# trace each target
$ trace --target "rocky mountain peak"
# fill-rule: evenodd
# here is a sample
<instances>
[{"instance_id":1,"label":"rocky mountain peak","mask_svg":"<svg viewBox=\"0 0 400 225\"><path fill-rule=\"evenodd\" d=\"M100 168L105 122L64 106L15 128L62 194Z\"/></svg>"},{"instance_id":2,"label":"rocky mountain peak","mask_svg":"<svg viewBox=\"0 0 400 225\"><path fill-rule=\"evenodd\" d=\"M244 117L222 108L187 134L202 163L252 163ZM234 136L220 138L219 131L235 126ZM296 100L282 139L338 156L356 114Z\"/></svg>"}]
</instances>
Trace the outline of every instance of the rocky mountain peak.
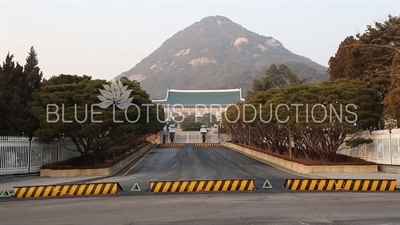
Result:
<instances>
[{"instance_id":1,"label":"rocky mountain peak","mask_svg":"<svg viewBox=\"0 0 400 225\"><path fill-rule=\"evenodd\" d=\"M307 78L309 82L321 81L327 79L326 68L305 57L297 55L285 48L281 42L270 36L263 36L248 30L236 23L225 17L217 15L207 17L178 32L166 41L156 50L131 69L121 74L117 78L124 76L130 79L139 81L152 98L164 98L168 87L176 89L208 89L231 88L241 88L245 91L252 86L252 80L265 75L268 66L272 64L287 64L300 78Z\"/></svg>"}]
</instances>

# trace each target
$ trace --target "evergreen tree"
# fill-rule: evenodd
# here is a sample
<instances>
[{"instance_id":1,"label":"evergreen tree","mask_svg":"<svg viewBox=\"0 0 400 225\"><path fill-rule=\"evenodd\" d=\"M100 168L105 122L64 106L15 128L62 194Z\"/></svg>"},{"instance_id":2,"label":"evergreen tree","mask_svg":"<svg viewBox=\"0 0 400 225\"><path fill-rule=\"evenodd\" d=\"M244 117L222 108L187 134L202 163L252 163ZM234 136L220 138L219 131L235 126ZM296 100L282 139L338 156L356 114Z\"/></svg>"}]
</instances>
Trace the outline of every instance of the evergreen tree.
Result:
<instances>
[{"instance_id":1,"label":"evergreen tree","mask_svg":"<svg viewBox=\"0 0 400 225\"><path fill-rule=\"evenodd\" d=\"M8 54L0 69L1 72L0 77L0 129L1 127L0 135L27 135L31 137L33 133L39 126L39 121L31 113L29 102L33 99L32 94L37 91L39 91L42 74L38 65L37 54L32 46L26 61L26 64L23 68L19 63L15 63L13 55Z\"/></svg>"},{"instance_id":2,"label":"evergreen tree","mask_svg":"<svg viewBox=\"0 0 400 225\"><path fill-rule=\"evenodd\" d=\"M31 46L29 54L28 52L28 56L26 59L26 63L24 67L24 72L26 75L29 82L29 86L30 92L40 91L40 84L42 80L43 75L38 66L39 60L38 62L37 54L33 46Z\"/></svg>"},{"instance_id":3,"label":"evergreen tree","mask_svg":"<svg viewBox=\"0 0 400 225\"><path fill-rule=\"evenodd\" d=\"M26 85L27 83L23 71L23 67L13 61L14 56L7 53L6 59L3 63L1 76L0 80L1 90L2 114L2 124L1 135L22 135L22 132L24 132L23 125L23 121L26 117L24 109L27 103L24 98L27 94Z\"/></svg>"},{"instance_id":4,"label":"evergreen tree","mask_svg":"<svg viewBox=\"0 0 400 225\"><path fill-rule=\"evenodd\" d=\"M341 43L335 57L331 57L329 64L329 72L331 80L342 78L348 78L361 80L366 83L373 84L378 92L380 105L378 106L382 112L392 112L399 106L393 105L395 101L391 94L390 97L388 92L396 92L394 85L400 74L400 34L400 17L393 16L389 15L388 19L383 22L376 22L374 26L368 25L364 33L348 37ZM384 115L382 114L382 119L376 127L378 129L383 129L385 123L383 120ZM386 110L385 107L394 108ZM390 100L386 99L388 95Z\"/></svg>"},{"instance_id":5,"label":"evergreen tree","mask_svg":"<svg viewBox=\"0 0 400 225\"><path fill-rule=\"evenodd\" d=\"M33 93L40 91L40 86L42 79L43 75L38 66L39 60L38 62L37 54L33 46L32 46L28 55L26 59L26 63L24 67L24 73L28 82L27 91L28 89L27 99L26 99L29 104L33 99ZM40 124L39 120L31 113L31 107L28 103L25 110L28 115L24 121L25 125L25 129L27 133L31 138L35 130L39 128Z\"/></svg>"},{"instance_id":6,"label":"evergreen tree","mask_svg":"<svg viewBox=\"0 0 400 225\"><path fill-rule=\"evenodd\" d=\"M247 98L251 98L253 96L258 92L265 91L271 88L280 88L285 87L289 85L299 84L304 83L304 80L300 80L297 75L292 72L287 66L283 64L278 66L278 67L274 64L272 64L269 68L266 73L266 76L261 78L262 79L254 79L253 82L252 90L248 92L246 96Z\"/></svg>"},{"instance_id":7,"label":"evergreen tree","mask_svg":"<svg viewBox=\"0 0 400 225\"><path fill-rule=\"evenodd\" d=\"M364 69L363 62L361 59L361 52L359 48L357 48L359 41L353 36L349 36L344 39L339 46L339 48L334 57L330 57L329 64L328 72L330 75L330 79L333 80L341 78L346 78L361 79L364 75L363 71Z\"/></svg>"},{"instance_id":8,"label":"evergreen tree","mask_svg":"<svg viewBox=\"0 0 400 225\"><path fill-rule=\"evenodd\" d=\"M85 165L91 166L97 163L105 161L106 157L115 154L123 154L127 151L129 151L145 141L147 137L161 130L163 126L157 119L157 107L149 107L149 112L143 104L151 104L148 93L140 87L137 82L132 82L126 79L117 84L109 83L104 80L92 80L90 76L63 75L55 76L42 83L40 91L34 94L34 100L32 103L32 111L37 117L41 123L40 129L36 130L35 135L43 141L51 141L61 133L72 140L81 156ZM135 107L124 110L118 107L125 103L117 102L123 98L129 98L136 106L141 106L139 110ZM64 108L63 115L59 115L49 114L49 118L47 118L47 105L52 104L51 112L55 112L56 104L61 110L62 104ZM93 111L102 113L94 115L92 109L94 105ZM108 104L100 106L98 102L106 103ZM131 122L136 119L139 118L137 122ZM160 120L165 120L161 116ZM127 121L128 117L132 121ZM100 101L99 94L102 96Z\"/></svg>"},{"instance_id":9,"label":"evergreen tree","mask_svg":"<svg viewBox=\"0 0 400 225\"><path fill-rule=\"evenodd\" d=\"M287 86L287 82L286 81L283 73L278 68L275 64L272 64L269 68L266 73L266 80L272 84L272 87L283 87Z\"/></svg>"},{"instance_id":10,"label":"evergreen tree","mask_svg":"<svg viewBox=\"0 0 400 225\"><path fill-rule=\"evenodd\" d=\"M333 162L336 154L345 144L352 147L371 142L372 140L357 137L358 132L372 128L378 121L382 112L378 106L379 102L376 89L370 84L363 81L347 79L340 79L331 81L315 85L292 85L282 88L271 88L263 92L259 92L236 107L231 107L225 112L222 122L234 143L244 144L282 154L288 150L288 140L292 141L294 157L301 152L309 159L318 158L327 163ZM243 104L252 104L256 110L251 107L243 108ZM289 106L289 110L285 107L277 107L282 104ZM236 123L229 122L237 119ZM346 140L347 136L351 140ZM295 105L300 107L293 107Z\"/></svg>"}]
</instances>

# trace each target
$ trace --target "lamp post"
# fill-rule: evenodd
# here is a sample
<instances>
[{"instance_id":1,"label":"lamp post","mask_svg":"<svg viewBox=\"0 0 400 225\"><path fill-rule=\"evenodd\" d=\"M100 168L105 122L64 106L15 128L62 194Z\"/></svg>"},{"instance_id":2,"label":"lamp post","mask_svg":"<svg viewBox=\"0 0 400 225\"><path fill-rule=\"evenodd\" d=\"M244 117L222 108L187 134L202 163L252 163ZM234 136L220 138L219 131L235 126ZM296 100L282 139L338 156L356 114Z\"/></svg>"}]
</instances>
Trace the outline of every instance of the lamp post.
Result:
<instances>
[{"instance_id":1,"label":"lamp post","mask_svg":"<svg viewBox=\"0 0 400 225\"><path fill-rule=\"evenodd\" d=\"M389 150L390 164L393 165L393 164L392 160L393 162L392 154L391 149L392 151L392 142L391 144L392 139L391 136L392 130L393 129L389 128Z\"/></svg>"}]
</instances>

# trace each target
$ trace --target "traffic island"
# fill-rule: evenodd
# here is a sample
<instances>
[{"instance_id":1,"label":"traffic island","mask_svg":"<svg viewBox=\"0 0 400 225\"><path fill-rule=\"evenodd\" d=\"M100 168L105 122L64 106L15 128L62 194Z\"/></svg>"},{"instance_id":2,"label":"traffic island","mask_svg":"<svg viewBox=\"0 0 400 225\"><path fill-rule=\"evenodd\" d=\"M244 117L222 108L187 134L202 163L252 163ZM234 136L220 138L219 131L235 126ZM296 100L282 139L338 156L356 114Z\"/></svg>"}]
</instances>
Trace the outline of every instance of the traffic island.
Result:
<instances>
[{"instance_id":1,"label":"traffic island","mask_svg":"<svg viewBox=\"0 0 400 225\"><path fill-rule=\"evenodd\" d=\"M125 157L122 157L118 160L112 163L107 163L98 165L94 165L93 168L74 166L68 165L68 162L59 162L51 164L44 165L40 170L40 177L80 177L103 176L107 176L111 175L115 172L123 167L138 157L144 154L156 145L152 144L146 144L140 148L125 155Z\"/></svg>"},{"instance_id":2,"label":"traffic island","mask_svg":"<svg viewBox=\"0 0 400 225\"><path fill-rule=\"evenodd\" d=\"M318 173L373 173L378 172L378 168L377 164L369 162L358 162L354 164L348 163L336 163L326 164L316 162L308 165L276 156L271 154L239 145L227 142L221 145L242 154L260 161L270 165L289 170L295 172L303 174Z\"/></svg>"}]
</instances>

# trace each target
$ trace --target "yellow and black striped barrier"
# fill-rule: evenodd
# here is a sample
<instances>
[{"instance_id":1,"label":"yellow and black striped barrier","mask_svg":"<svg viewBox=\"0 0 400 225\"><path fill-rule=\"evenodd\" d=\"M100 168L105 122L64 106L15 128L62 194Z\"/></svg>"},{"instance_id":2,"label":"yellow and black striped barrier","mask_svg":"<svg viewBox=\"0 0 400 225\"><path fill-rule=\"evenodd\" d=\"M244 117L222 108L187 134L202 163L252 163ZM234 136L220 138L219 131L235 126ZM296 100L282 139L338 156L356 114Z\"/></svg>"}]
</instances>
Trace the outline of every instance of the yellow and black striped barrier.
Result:
<instances>
[{"instance_id":1,"label":"yellow and black striped barrier","mask_svg":"<svg viewBox=\"0 0 400 225\"><path fill-rule=\"evenodd\" d=\"M158 147L184 147L185 145L185 143L166 143L162 144L158 144Z\"/></svg>"},{"instance_id":2,"label":"yellow and black striped barrier","mask_svg":"<svg viewBox=\"0 0 400 225\"><path fill-rule=\"evenodd\" d=\"M26 186L14 187L14 197L17 198L48 197L65 196L93 195L98 195L115 194L122 189L119 183L87 183L85 184L72 184L52 185L30 186Z\"/></svg>"},{"instance_id":3,"label":"yellow and black striped barrier","mask_svg":"<svg viewBox=\"0 0 400 225\"><path fill-rule=\"evenodd\" d=\"M221 146L220 143L196 143L193 145L198 146L203 146L201 147L208 146Z\"/></svg>"},{"instance_id":4,"label":"yellow and black striped barrier","mask_svg":"<svg viewBox=\"0 0 400 225\"><path fill-rule=\"evenodd\" d=\"M213 192L222 191L253 191L255 188L254 183L254 179L231 179L227 180L203 180L181 181L150 181L150 191L153 192L202 192L209 191Z\"/></svg>"},{"instance_id":5,"label":"yellow and black striped barrier","mask_svg":"<svg viewBox=\"0 0 400 225\"><path fill-rule=\"evenodd\" d=\"M284 188L288 190L305 190L332 191L336 190L355 191L395 191L396 187L396 180L369 179L287 179L284 184Z\"/></svg>"}]
</instances>

